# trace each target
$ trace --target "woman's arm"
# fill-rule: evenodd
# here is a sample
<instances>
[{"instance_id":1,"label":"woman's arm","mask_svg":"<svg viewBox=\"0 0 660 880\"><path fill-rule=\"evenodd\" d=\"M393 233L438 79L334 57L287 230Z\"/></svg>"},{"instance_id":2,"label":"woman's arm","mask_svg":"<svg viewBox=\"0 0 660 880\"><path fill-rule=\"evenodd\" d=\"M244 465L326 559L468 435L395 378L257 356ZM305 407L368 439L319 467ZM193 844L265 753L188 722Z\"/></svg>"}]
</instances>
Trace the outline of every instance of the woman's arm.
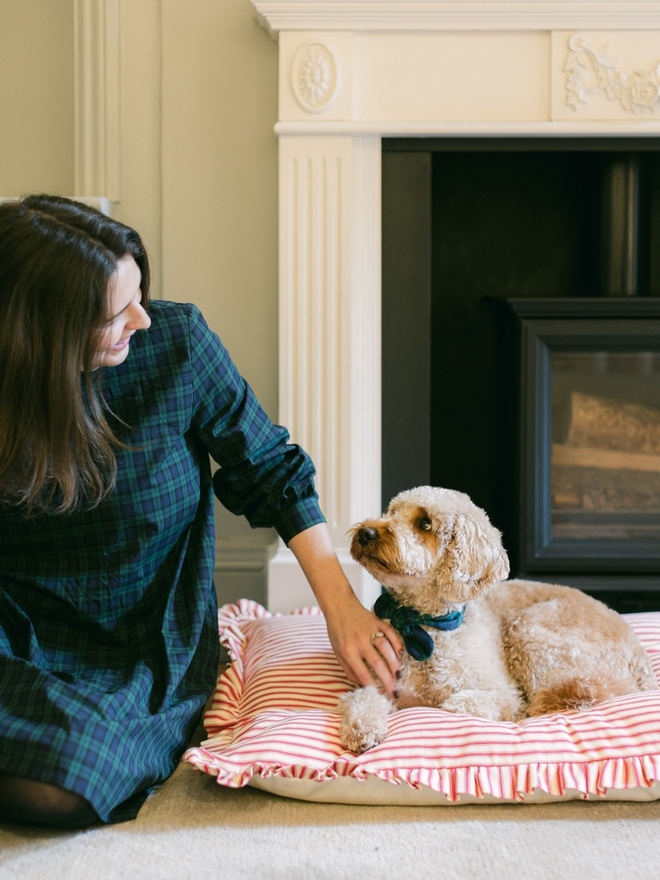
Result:
<instances>
[{"instance_id":1,"label":"woman's arm","mask_svg":"<svg viewBox=\"0 0 660 880\"><path fill-rule=\"evenodd\" d=\"M245 515L253 527L274 527L299 560L325 616L332 646L346 674L350 679L363 685L376 683L367 665L375 672L389 695L394 693L398 666L397 655L403 646L395 631L359 603L338 562L313 485L314 467L308 455L299 446L289 443L289 434L283 427L274 425L239 372L218 337L209 329L199 311L193 305L187 305L192 379L191 386L191 425L202 443L220 466L212 477L215 493L224 506L236 515ZM370 643L372 633L383 632L387 638L377 640L378 650Z\"/></svg>"},{"instance_id":2,"label":"woman's arm","mask_svg":"<svg viewBox=\"0 0 660 880\"><path fill-rule=\"evenodd\" d=\"M362 685L377 684L368 666L374 671L389 696L393 696L397 686L398 656L403 648L400 638L391 626L363 607L355 595L338 561L327 526L323 523L308 528L294 536L288 544L303 569L326 619L330 641L337 657L348 678ZM377 640L378 650L371 643L372 634L378 631L384 633L386 638Z\"/></svg>"}]
</instances>

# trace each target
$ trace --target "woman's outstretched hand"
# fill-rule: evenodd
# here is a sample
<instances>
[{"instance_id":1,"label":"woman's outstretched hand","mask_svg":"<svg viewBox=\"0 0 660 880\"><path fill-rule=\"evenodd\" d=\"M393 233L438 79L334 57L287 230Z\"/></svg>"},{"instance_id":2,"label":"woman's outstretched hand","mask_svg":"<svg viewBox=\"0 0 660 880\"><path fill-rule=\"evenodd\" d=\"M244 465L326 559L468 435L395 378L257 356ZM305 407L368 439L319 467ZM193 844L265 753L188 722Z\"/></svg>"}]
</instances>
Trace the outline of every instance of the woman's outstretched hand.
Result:
<instances>
[{"instance_id":1,"label":"woman's outstretched hand","mask_svg":"<svg viewBox=\"0 0 660 880\"><path fill-rule=\"evenodd\" d=\"M348 679L363 686L382 684L382 689L391 697L396 697L399 665L398 657L402 647L400 638L391 626L361 605L352 592L351 599L330 607L326 614L329 638L338 660ZM384 635L372 639L372 635L378 632Z\"/></svg>"},{"instance_id":2,"label":"woman's outstretched hand","mask_svg":"<svg viewBox=\"0 0 660 880\"><path fill-rule=\"evenodd\" d=\"M401 639L391 626L361 605L354 593L337 559L327 526L320 524L303 531L290 540L289 546L298 560L313 590L326 619L330 641L339 662L349 680L364 686L371 684L382 687L389 697L394 697L397 689L398 656L404 648ZM383 633L376 638L374 633Z\"/></svg>"}]
</instances>

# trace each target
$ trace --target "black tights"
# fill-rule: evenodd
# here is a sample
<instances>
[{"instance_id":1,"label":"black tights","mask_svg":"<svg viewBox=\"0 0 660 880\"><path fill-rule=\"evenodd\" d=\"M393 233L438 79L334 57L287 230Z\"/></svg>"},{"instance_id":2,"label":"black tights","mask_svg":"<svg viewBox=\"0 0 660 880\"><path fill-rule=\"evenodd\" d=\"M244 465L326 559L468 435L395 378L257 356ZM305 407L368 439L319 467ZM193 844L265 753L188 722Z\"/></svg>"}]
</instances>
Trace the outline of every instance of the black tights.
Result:
<instances>
[{"instance_id":1,"label":"black tights","mask_svg":"<svg viewBox=\"0 0 660 880\"><path fill-rule=\"evenodd\" d=\"M0 821L8 823L21 823L65 828L86 825L95 821L99 818L87 800L78 795L54 785L34 781L0 772Z\"/></svg>"}]
</instances>

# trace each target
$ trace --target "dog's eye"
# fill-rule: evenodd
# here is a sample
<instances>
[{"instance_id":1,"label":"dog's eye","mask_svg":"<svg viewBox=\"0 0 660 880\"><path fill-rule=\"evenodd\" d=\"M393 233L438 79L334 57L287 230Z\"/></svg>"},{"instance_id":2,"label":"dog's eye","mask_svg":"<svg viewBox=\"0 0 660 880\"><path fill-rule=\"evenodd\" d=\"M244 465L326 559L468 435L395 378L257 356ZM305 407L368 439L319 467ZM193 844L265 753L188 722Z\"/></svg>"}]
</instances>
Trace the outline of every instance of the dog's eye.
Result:
<instances>
[{"instance_id":1,"label":"dog's eye","mask_svg":"<svg viewBox=\"0 0 660 880\"><path fill-rule=\"evenodd\" d=\"M427 531L431 530L432 524L430 518L425 516L420 519L418 523L418 527L422 530Z\"/></svg>"}]
</instances>

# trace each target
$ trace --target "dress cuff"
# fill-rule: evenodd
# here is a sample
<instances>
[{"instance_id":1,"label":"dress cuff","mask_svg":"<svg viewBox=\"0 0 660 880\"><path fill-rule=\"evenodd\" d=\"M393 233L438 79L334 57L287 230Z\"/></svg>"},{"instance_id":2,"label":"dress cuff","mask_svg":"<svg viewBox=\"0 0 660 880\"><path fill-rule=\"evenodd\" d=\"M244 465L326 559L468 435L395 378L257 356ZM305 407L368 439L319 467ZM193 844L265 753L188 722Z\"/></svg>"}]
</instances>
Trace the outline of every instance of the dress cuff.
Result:
<instances>
[{"instance_id":1,"label":"dress cuff","mask_svg":"<svg viewBox=\"0 0 660 880\"><path fill-rule=\"evenodd\" d=\"M301 532L315 525L326 522L325 518L320 509L316 494L300 500L283 509L278 510L274 523L275 528L282 539L287 545L291 539Z\"/></svg>"}]
</instances>

